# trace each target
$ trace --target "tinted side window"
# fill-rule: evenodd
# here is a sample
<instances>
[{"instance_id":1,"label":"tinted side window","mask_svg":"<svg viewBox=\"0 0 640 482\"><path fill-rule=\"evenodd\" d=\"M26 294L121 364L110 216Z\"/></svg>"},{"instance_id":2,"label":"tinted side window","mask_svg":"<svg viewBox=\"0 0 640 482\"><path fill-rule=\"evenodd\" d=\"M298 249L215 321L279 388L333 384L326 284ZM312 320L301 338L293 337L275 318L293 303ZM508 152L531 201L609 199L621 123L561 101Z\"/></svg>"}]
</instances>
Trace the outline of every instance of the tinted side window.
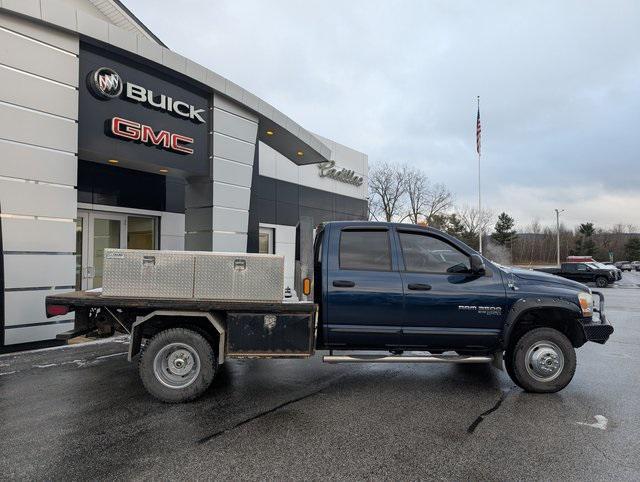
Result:
<instances>
[{"instance_id":1,"label":"tinted side window","mask_svg":"<svg viewBox=\"0 0 640 482\"><path fill-rule=\"evenodd\" d=\"M572 263L564 265L564 270L567 272L575 272L577 269L577 265Z\"/></svg>"},{"instance_id":2,"label":"tinted side window","mask_svg":"<svg viewBox=\"0 0 640 482\"><path fill-rule=\"evenodd\" d=\"M587 271L587 266L584 264L578 264L577 266L577 270L580 271Z\"/></svg>"},{"instance_id":3,"label":"tinted side window","mask_svg":"<svg viewBox=\"0 0 640 482\"><path fill-rule=\"evenodd\" d=\"M459 251L448 243L434 237L427 235L412 233L404 233L400 232L399 235L406 271L440 273L448 273L465 272L470 271L470 262L469 257Z\"/></svg>"},{"instance_id":4,"label":"tinted side window","mask_svg":"<svg viewBox=\"0 0 640 482\"><path fill-rule=\"evenodd\" d=\"M340 240L339 265L341 269L374 270L391 270L391 260L389 240L389 236L387 231L348 231L341 231Z\"/></svg>"}]
</instances>

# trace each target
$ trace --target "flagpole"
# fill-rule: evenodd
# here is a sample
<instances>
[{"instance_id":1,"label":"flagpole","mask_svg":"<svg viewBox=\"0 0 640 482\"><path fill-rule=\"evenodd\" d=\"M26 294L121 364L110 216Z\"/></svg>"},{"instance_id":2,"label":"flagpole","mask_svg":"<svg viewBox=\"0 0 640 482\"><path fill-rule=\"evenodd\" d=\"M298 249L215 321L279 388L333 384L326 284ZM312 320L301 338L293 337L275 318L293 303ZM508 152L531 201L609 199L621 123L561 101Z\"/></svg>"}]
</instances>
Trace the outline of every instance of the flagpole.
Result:
<instances>
[{"instance_id":1,"label":"flagpole","mask_svg":"<svg viewBox=\"0 0 640 482\"><path fill-rule=\"evenodd\" d=\"M479 139L480 133L477 133L477 143L478 165L478 209L479 231L479 251L481 255L483 251L482 240L483 235L482 216L481 186L481 145ZM477 119L478 127L480 126L480 97L477 95L478 121Z\"/></svg>"}]
</instances>

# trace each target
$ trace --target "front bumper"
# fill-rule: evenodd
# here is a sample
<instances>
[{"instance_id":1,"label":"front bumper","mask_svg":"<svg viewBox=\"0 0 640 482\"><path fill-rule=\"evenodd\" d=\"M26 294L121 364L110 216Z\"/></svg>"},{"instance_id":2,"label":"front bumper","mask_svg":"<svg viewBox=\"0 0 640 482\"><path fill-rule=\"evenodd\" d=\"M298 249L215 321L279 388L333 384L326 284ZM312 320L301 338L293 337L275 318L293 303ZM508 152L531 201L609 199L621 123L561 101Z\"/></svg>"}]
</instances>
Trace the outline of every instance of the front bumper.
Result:
<instances>
[{"instance_id":1,"label":"front bumper","mask_svg":"<svg viewBox=\"0 0 640 482\"><path fill-rule=\"evenodd\" d=\"M592 291L593 295L598 296L599 300L598 307L594 307L594 316L585 323L582 324L586 340L602 344L606 343L610 336L614 331L613 327L607 320L604 310L605 305L604 296L601 292L596 291Z\"/></svg>"}]
</instances>

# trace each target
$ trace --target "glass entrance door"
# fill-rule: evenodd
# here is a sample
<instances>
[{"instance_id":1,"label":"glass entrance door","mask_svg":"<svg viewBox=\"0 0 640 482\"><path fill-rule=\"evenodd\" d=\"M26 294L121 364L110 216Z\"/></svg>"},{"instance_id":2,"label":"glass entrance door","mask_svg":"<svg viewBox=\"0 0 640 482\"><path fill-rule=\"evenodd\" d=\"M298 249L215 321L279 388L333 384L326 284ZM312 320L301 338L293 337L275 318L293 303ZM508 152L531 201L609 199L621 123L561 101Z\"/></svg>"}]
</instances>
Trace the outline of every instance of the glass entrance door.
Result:
<instances>
[{"instance_id":1,"label":"glass entrance door","mask_svg":"<svg viewBox=\"0 0 640 482\"><path fill-rule=\"evenodd\" d=\"M108 248L151 249L157 249L157 218L149 216L129 215L125 214L80 210L76 222L76 289L88 290L102 287L104 250Z\"/></svg>"},{"instance_id":2,"label":"glass entrance door","mask_svg":"<svg viewBox=\"0 0 640 482\"><path fill-rule=\"evenodd\" d=\"M109 248L121 248L126 247L126 215L115 213L104 213L80 211L76 223L77 241L78 246L81 240L80 252L76 252L76 283L82 290L94 289L102 286L104 249Z\"/></svg>"}]
</instances>

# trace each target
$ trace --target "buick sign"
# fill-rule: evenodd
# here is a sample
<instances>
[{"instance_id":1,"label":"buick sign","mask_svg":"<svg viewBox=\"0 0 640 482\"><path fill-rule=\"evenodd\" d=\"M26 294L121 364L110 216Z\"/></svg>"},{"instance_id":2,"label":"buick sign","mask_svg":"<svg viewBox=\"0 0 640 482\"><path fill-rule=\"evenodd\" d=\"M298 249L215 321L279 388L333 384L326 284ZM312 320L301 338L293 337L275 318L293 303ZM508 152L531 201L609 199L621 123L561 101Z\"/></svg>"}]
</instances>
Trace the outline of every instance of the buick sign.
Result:
<instances>
[{"instance_id":1,"label":"buick sign","mask_svg":"<svg viewBox=\"0 0 640 482\"><path fill-rule=\"evenodd\" d=\"M92 72L89 76L88 80L90 91L95 94L98 98L105 99L109 99L119 97L124 92L124 98L132 102L139 103L156 110L160 110L195 122L201 124L206 122L205 117L206 109L200 109L186 102L174 99L170 96L164 94L160 94L144 87L130 82L123 82L118 73L109 68L101 67Z\"/></svg>"},{"instance_id":2,"label":"buick sign","mask_svg":"<svg viewBox=\"0 0 640 482\"><path fill-rule=\"evenodd\" d=\"M121 78L114 70L104 67L97 69L89 76L89 89L97 96L104 99L108 99L117 97L122 93L123 85Z\"/></svg>"}]
</instances>

